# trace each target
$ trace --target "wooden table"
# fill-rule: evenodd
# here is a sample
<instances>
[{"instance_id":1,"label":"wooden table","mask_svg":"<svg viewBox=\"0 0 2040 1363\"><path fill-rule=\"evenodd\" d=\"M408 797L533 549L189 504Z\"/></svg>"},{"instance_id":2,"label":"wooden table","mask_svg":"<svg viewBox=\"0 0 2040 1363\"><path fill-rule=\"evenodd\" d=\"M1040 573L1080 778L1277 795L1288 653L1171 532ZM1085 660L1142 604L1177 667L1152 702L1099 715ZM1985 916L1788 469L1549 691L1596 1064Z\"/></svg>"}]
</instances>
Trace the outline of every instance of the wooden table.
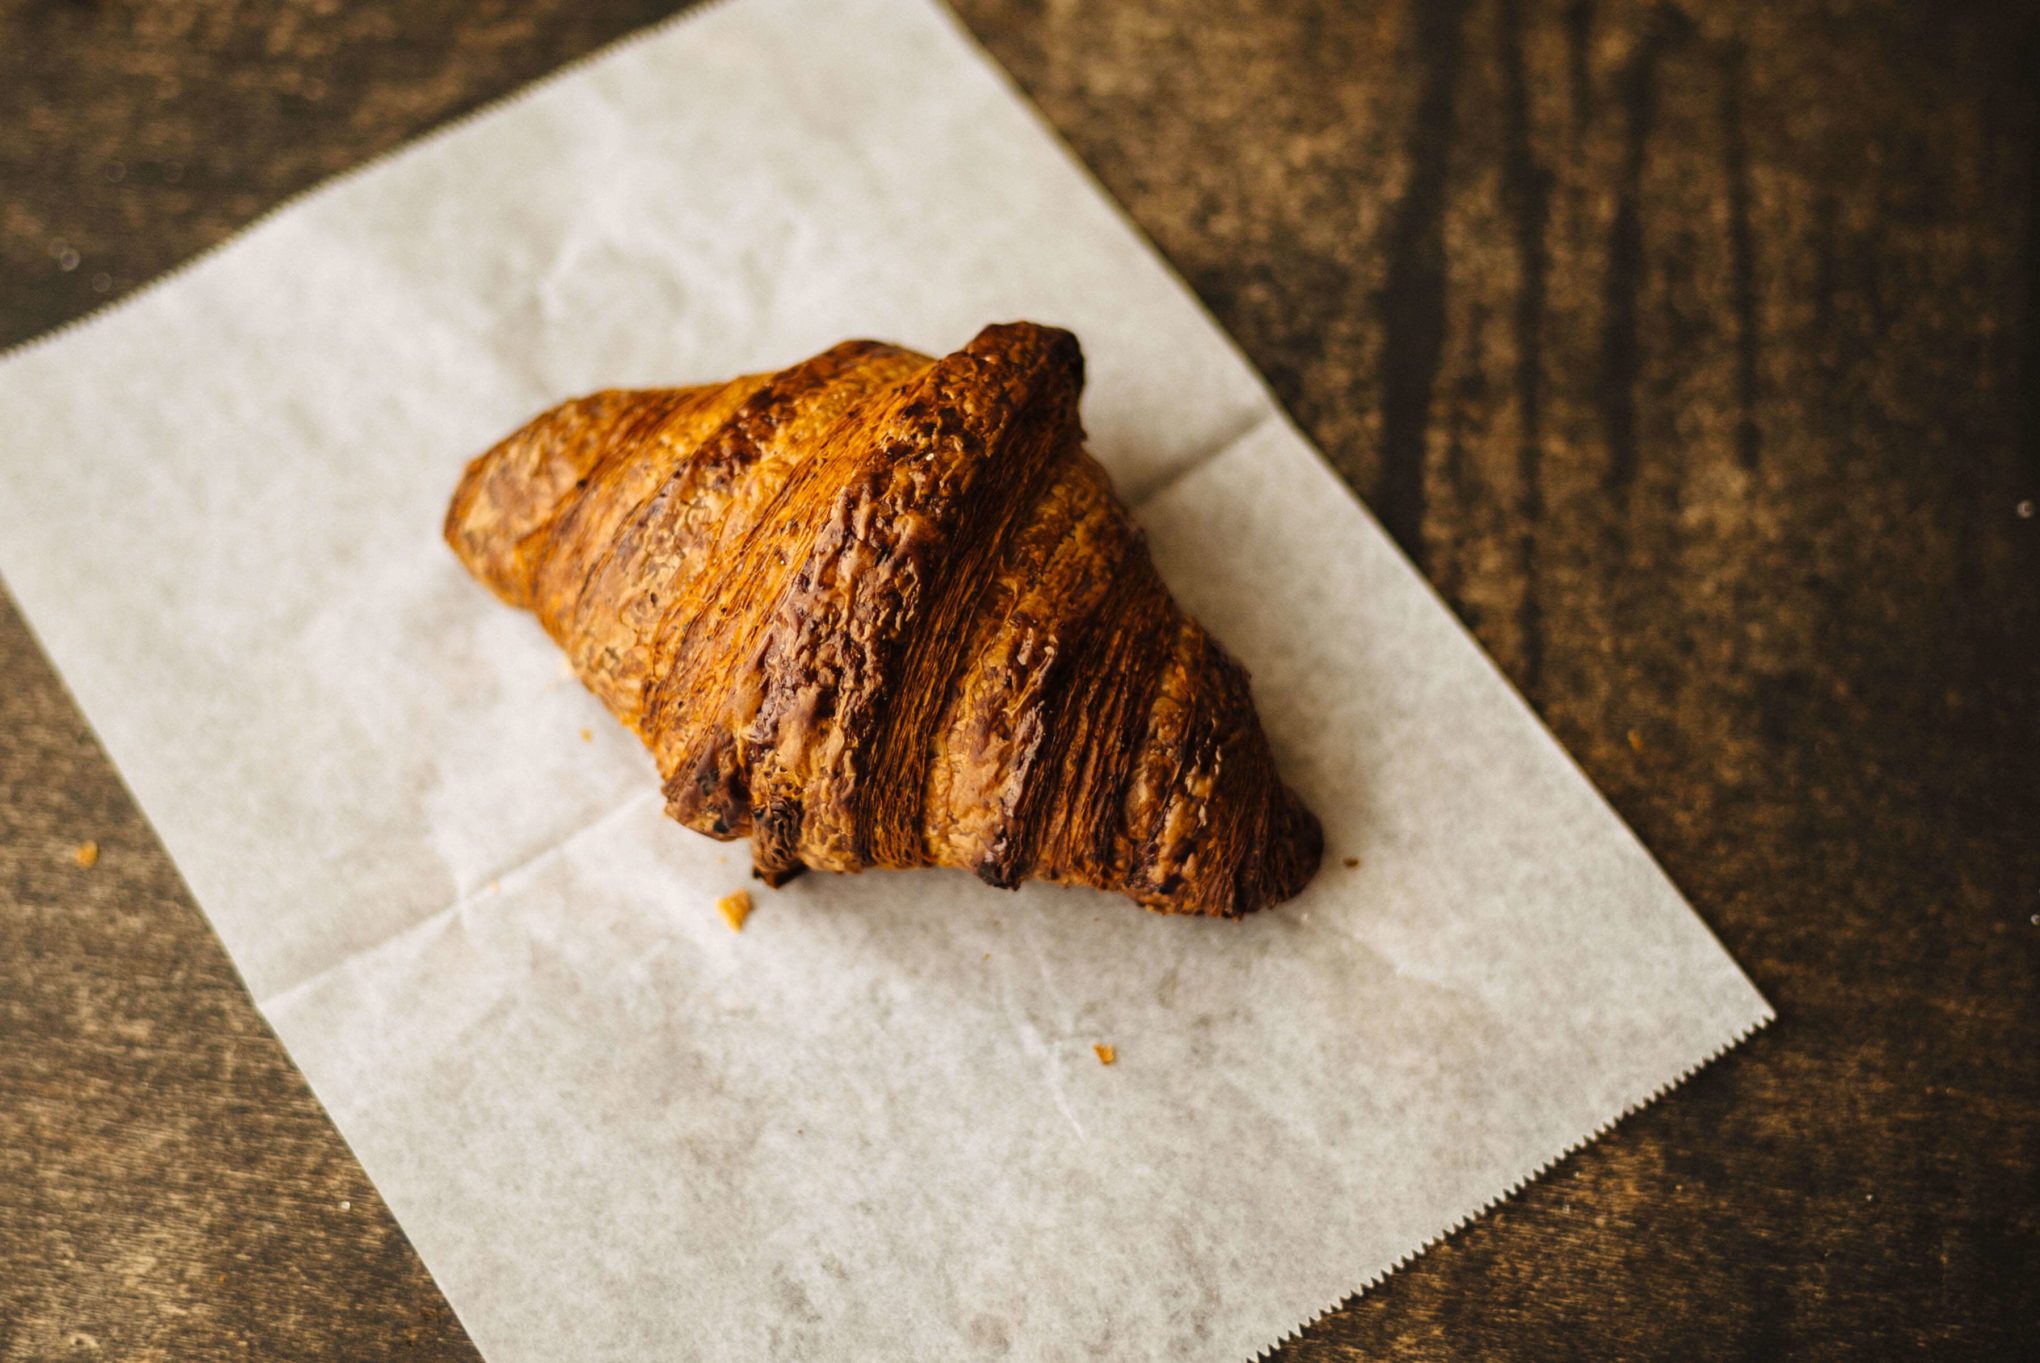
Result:
<instances>
[{"instance_id":1,"label":"wooden table","mask_svg":"<svg viewBox=\"0 0 2040 1363\"><path fill-rule=\"evenodd\" d=\"M2015 6L1496 0L1136 0L1107 4L958 0L958 10L1214 311L1776 1003L1778 1025L1292 1343L1284 1358L2012 1356L2040 1319L2040 517L2040 213L2034 20ZM0 1360L473 1357L457 1321L252 1006L214 938L17 616L0 602ZM341 4L336 0L24 1L0 10L0 341L21 340L120 296L302 189L659 16L664 0Z\"/></svg>"}]
</instances>

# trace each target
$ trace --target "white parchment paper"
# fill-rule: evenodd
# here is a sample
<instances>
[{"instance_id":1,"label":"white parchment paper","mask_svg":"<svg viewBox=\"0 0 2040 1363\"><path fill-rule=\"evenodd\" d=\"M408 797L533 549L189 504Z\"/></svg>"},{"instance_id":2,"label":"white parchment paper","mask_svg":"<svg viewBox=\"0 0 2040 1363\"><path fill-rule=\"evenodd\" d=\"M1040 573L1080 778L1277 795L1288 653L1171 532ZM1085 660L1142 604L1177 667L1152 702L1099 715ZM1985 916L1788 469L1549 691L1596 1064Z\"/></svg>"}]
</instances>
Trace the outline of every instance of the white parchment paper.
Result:
<instances>
[{"instance_id":1,"label":"white parchment paper","mask_svg":"<svg viewBox=\"0 0 2040 1363\"><path fill-rule=\"evenodd\" d=\"M1768 1018L1763 1000L1483 656L1284 418L1226 340L933 0L731 0L667 26L303 199L133 302L0 363L0 569L281 1035L489 1358L1243 1358L1364 1285ZM537 627L468 580L436 534L462 461L547 404L596 387L697 382L791 362L851 334L953 349L988 321L1021 317L1072 326L1091 361L1085 420L1177 592L1246 663L1284 768L1327 825L1327 867L1304 897L1242 924L1163 920L1108 896L1036 887L1005 895L951 872L808 878L769 894L740 936L710 906L744 881L746 857L663 821L649 760L569 678Z\"/></svg>"}]
</instances>

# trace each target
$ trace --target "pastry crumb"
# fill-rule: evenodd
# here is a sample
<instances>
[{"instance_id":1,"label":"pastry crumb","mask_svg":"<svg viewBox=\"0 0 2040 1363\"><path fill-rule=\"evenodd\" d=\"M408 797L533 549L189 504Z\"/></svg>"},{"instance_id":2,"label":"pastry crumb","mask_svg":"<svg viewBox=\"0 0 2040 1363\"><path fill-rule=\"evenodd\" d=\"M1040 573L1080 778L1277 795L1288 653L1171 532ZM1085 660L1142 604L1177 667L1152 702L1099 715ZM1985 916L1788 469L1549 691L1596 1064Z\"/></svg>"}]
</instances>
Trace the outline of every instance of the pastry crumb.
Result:
<instances>
[{"instance_id":1,"label":"pastry crumb","mask_svg":"<svg viewBox=\"0 0 2040 1363\"><path fill-rule=\"evenodd\" d=\"M579 731L579 736L583 742L592 742L592 729L588 728L581 728Z\"/></svg>"},{"instance_id":2,"label":"pastry crumb","mask_svg":"<svg viewBox=\"0 0 2040 1363\"><path fill-rule=\"evenodd\" d=\"M1348 856L1343 859L1343 865L1348 868L1357 868L1361 863L1360 858L1352 856Z\"/></svg>"},{"instance_id":3,"label":"pastry crumb","mask_svg":"<svg viewBox=\"0 0 2040 1363\"><path fill-rule=\"evenodd\" d=\"M1110 1066L1116 1062L1116 1047L1109 1044L1100 1043L1094 1045L1093 1049L1102 1065Z\"/></svg>"},{"instance_id":4,"label":"pastry crumb","mask_svg":"<svg viewBox=\"0 0 2040 1363\"><path fill-rule=\"evenodd\" d=\"M73 854L75 862L79 867L88 869L95 865L99 857L99 847L95 840L87 840L77 844Z\"/></svg>"},{"instance_id":5,"label":"pastry crumb","mask_svg":"<svg viewBox=\"0 0 2040 1363\"><path fill-rule=\"evenodd\" d=\"M1628 730L1626 736L1628 744L1634 753L1641 755L1644 750L1644 740L1639 730L1633 728Z\"/></svg>"},{"instance_id":6,"label":"pastry crumb","mask_svg":"<svg viewBox=\"0 0 2040 1363\"><path fill-rule=\"evenodd\" d=\"M732 931L741 932L745 921L752 910L752 901L748 891L740 890L723 896L716 901L716 907L730 927Z\"/></svg>"}]
</instances>

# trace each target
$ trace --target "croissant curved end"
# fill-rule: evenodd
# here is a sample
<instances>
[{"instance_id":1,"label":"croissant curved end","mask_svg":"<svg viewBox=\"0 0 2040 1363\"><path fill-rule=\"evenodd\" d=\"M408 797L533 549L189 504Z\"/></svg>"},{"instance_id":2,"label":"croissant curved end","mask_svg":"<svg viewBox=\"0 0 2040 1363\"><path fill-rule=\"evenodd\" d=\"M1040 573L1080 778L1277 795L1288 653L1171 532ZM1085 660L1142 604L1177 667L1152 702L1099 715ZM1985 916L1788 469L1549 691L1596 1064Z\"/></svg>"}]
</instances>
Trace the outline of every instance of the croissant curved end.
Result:
<instances>
[{"instance_id":1,"label":"croissant curved end","mask_svg":"<svg viewBox=\"0 0 2040 1363\"><path fill-rule=\"evenodd\" d=\"M783 370L701 387L597 393L550 409L469 464L449 507L444 536L472 573L505 601L534 612L589 688L655 755L671 817L717 839L750 838L758 874L775 884L803 871L955 866L1003 887L1034 878L1117 891L1156 911L1236 917L1295 896L1317 871L1324 839L1317 819L1279 777L1242 669L1170 596L1105 472L1085 450L1078 412L1084 360L1070 332L1023 322L988 327L963 349L938 359L876 341L851 341Z\"/></svg>"}]
</instances>

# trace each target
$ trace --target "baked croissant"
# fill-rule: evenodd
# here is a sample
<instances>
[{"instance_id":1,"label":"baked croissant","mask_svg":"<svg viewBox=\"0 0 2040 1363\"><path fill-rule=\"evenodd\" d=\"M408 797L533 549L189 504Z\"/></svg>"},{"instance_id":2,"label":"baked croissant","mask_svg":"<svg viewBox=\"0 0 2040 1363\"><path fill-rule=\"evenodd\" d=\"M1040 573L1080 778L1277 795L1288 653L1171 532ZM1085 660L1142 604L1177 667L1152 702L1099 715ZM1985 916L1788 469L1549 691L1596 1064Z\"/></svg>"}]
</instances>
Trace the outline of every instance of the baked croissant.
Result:
<instances>
[{"instance_id":1,"label":"baked croissant","mask_svg":"<svg viewBox=\"0 0 2040 1363\"><path fill-rule=\"evenodd\" d=\"M708 387L602 392L555 407L468 465L446 518L445 537L470 571L507 603L533 611L588 687L655 755L670 817L716 839L751 838L756 874L774 885L806 868L958 866L1004 888L1030 877L1120 891L1153 910L1239 916L1295 895L1317 870L1323 839L1318 821L1279 779L1241 667L1173 601L1102 467L1085 451L1078 413L1083 357L1069 332L1019 322L987 328L962 350L939 360L876 341L848 341L793 367Z\"/></svg>"}]
</instances>

